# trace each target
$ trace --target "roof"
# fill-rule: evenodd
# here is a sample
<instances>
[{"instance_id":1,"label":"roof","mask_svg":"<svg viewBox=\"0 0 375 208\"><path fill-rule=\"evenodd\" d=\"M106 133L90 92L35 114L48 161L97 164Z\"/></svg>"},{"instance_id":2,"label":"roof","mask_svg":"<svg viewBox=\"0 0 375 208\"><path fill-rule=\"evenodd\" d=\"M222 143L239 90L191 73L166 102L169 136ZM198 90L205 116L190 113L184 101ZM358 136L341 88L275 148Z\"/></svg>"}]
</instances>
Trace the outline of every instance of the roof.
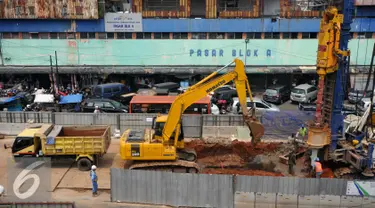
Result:
<instances>
[{"instance_id":1,"label":"roof","mask_svg":"<svg viewBox=\"0 0 375 208\"><path fill-rule=\"evenodd\" d=\"M306 84L302 84L297 86L294 88L302 89L306 89L313 86L313 85Z\"/></svg>"},{"instance_id":2,"label":"roof","mask_svg":"<svg viewBox=\"0 0 375 208\"><path fill-rule=\"evenodd\" d=\"M25 129L19 134L16 136L21 137L34 137L35 133L37 133L41 128L41 126L33 128L29 128L31 127Z\"/></svg>"},{"instance_id":3,"label":"roof","mask_svg":"<svg viewBox=\"0 0 375 208\"><path fill-rule=\"evenodd\" d=\"M140 96L138 95L133 97L130 103L132 104L139 103L146 103L164 104L171 103L175 100L177 96ZM210 98L207 96L203 98L196 102L194 103L197 104L205 104L210 103Z\"/></svg>"},{"instance_id":4,"label":"roof","mask_svg":"<svg viewBox=\"0 0 375 208\"><path fill-rule=\"evenodd\" d=\"M54 101L54 95L52 94L36 94L35 96L34 103L53 103Z\"/></svg>"},{"instance_id":5,"label":"roof","mask_svg":"<svg viewBox=\"0 0 375 208\"><path fill-rule=\"evenodd\" d=\"M17 96L13 96L11 97L1 97L0 100L0 104L5 104L13 101L21 97Z\"/></svg>"},{"instance_id":6,"label":"roof","mask_svg":"<svg viewBox=\"0 0 375 208\"><path fill-rule=\"evenodd\" d=\"M75 94L71 95L63 96L60 98L60 100L59 104L65 104L76 103L80 103L82 100L82 94Z\"/></svg>"},{"instance_id":7,"label":"roof","mask_svg":"<svg viewBox=\"0 0 375 208\"><path fill-rule=\"evenodd\" d=\"M94 87L97 87L99 86L104 87L109 87L121 85L124 86L124 84L120 83L107 83L105 84L101 84Z\"/></svg>"}]
</instances>

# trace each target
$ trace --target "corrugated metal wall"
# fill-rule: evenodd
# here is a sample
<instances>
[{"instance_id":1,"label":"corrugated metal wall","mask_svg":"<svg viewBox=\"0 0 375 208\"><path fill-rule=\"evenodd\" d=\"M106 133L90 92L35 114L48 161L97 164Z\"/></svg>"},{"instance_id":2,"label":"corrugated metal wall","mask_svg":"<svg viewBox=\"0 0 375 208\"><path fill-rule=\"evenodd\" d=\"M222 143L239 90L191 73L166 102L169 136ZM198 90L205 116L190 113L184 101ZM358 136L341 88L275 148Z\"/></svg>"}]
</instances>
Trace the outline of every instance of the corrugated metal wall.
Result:
<instances>
[{"instance_id":1,"label":"corrugated metal wall","mask_svg":"<svg viewBox=\"0 0 375 208\"><path fill-rule=\"evenodd\" d=\"M9 0L3 0L2 7L0 7L0 18L9 19L98 19L98 0L87 0L83 1L69 0Z\"/></svg>"},{"instance_id":2,"label":"corrugated metal wall","mask_svg":"<svg viewBox=\"0 0 375 208\"><path fill-rule=\"evenodd\" d=\"M190 1L192 0L180 0L180 9L175 11L147 11L143 10L143 0L133 0L133 11L138 13L142 13L142 17L147 18L163 17L166 18L176 17L179 18L185 18L190 17Z\"/></svg>"},{"instance_id":3,"label":"corrugated metal wall","mask_svg":"<svg viewBox=\"0 0 375 208\"><path fill-rule=\"evenodd\" d=\"M281 177L274 177L252 176L236 176L236 191L243 192L254 192L271 193L288 194L311 195L335 195L340 196L346 194L347 181L340 179L329 179L323 178L319 179L311 178Z\"/></svg>"},{"instance_id":4,"label":"corrugated metal wall","mask_svg":"<svg viewBox=\"0 0 375 208\"><path fill-rule=\"evenodd\" d=\"M298 1L294 0L293 1L289 0L280 0L280 17L289 18L293 17L297 18L302 17L321 17L322 15L322 11L301 11L300 7L297 4Z\"/></svg>"},{"instance_id":5,"label":"corrugated metal wall","mask_svg":"<svg viewBox=\"0 0 375 208\"><path fill-rule=\"evenodd\" d=\"M1 204L0 202L0 207L13 208L75 208L75 204L71 202L32 202L16 203L18 202L12 203L2 202Z\"/></svg>"},{"instance_id":6,"label":"corrugated metal wall","mask_svg":"<svg viewBox=\"0 0 375 208\"><path fill-rule=\"evenodd\" d=\"M137 203L156 204L169 205L179 207L200 207L233 208L233 176L229 175L188 174L157 171L141 171L117 169L111 168L111 201L116 202L116 201Z\"/></svg>"}]
</instances>

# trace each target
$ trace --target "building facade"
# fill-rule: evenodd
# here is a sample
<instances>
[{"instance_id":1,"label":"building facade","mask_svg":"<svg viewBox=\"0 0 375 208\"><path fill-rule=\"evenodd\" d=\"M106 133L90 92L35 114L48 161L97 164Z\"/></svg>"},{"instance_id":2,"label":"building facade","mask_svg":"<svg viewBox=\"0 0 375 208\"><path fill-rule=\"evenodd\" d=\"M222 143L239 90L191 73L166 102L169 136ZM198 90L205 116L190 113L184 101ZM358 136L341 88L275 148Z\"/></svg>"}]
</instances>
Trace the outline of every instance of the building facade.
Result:
<instances>
[{"instance_id":1,"label":"building facade","mask_svg":"<svg viewBox=\"0 0 375 208\"><path fill-rule=\"evenodd\" d=\"M0 73L39 74L48 74L50 70L50 55L55 65L56 59L61 74L126 74L143 75L164 74L182 77L207 74L228 63L237 57L245 61L247 73L257 76L268 74L315 74L316 50L320 19L323 10L336 1L308 0L131 0L114 1L108 0L99 1L95 0L84 1L68 0L59 1L0 0ZM352 52L351 61L352 73L361 72L369 67L375 38L375 1L357 1L351 33L352 39L348 45Z\"/></svg>"}]
</instances>

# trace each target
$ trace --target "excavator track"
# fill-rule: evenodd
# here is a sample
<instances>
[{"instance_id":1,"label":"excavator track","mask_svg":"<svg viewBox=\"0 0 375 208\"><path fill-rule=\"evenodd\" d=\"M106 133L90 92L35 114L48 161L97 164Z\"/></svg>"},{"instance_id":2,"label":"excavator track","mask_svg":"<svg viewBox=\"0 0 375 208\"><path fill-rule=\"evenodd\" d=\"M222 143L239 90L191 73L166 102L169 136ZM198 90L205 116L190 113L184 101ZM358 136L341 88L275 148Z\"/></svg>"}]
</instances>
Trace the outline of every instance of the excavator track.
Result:
<instances>
[{"instance_id":1,"label":"excavator track","mask_svg":"<svg viewBox=\"0 0 375 208\"><path fill-rule=\"evenodd\" d=\"M199 165L197 163L188 161L181 160L177 160L175 161L160 161L140 162L135 162L128 168L131 170L146 170L174 172L183 173L199 173L200 169Z\"/></svg>"}]
</instances>

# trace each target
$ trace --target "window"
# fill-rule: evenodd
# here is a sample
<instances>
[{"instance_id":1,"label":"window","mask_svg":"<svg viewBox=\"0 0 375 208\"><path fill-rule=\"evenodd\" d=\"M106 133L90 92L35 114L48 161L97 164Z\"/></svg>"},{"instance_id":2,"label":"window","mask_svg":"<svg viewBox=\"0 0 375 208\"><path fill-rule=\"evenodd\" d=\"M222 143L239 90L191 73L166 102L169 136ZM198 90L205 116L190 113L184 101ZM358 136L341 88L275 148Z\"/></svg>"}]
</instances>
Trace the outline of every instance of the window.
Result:
<instances>
[{"instance_id":1,"label":"window","mask_svg":"<svg viewBox=\"0 0 375 208\"><path fill-rule=\"evenodd\" d=\"M141 33L136 33L136 39L151 39L151 33L143 33L139 32Z\"/></svg>"},{"instance_id":2,"label":"window","mask_svg":"<svg viewBox=\"0 0 375 208\"><path fill-rule=\"evenodd\" d=\"M80 34L80 38L83 39L87 39L88 37L88 33L82 32Z\"/></svg>"},{"instance_id":3,"label":"window","mask_svg":"<svg viewBox=\"0 0 375 208\"><path fill-rule=\"evenodd\" d=\"M12 39L19 39L19 33L12 33Z\"/></svg>"},{"instance_id":4,"label":"window","mask_svg":"<svg viewBox=\"0 0 375 208\"><path fill-rule=\"evenodd\" d=\"M16 16L17 16L21 15L21 7L20 6L16 6L16 11L15 9Z\"/></svg>"},{"instance_id":5,"label":"window","mask_svg":"<svg viewBox=\"0 0 375 208\"><path fill-rule=\"evenodd\" d=\"M291 39L298 39L298 33L293 32L292 34L291 32Z\"/></svg>"},{"instance_id":6,"label":"window","mask_svg":"<svg viewBox=\"0 0 375 208\"><path fill-rule=\"evenodd\" d=\"M61 9L61 14L63 17L67 15L67 6L63 6L62 11Z\"/></svg>"},{"instance_id":7,"label":"window","mask_svg":"<svg viewBox=\"0 0 375 208\"><path fill-rule=\"evenodd\" d=\"M290 37L290 33L288 32L284 32L283 35L283 39L289 39Z\"/></svg>"},{"instance_id":8,"label":"window","mask_svg":"<svg viewBox=\"0 0 375 208\"><path fill-rule=\"evenodd\" d=\"M56 33L50 33L50 39L57 39L58 34Z\"/></svg>"},{"instance_id":9,"label":"window","mask_svg":"<svg viewBox=\"0 0 375 208\"><path fill-rule=\"evenodd\" d=\"M107 38L107 34L105 33L98 33L98 39L106 39Z\"/></svg>"},{"instance_id":10,"label":"window","mask_svg":"<svg viewBox=\"0 0 375 208\"><path fill-rule=\"evenodd\" d=\"M75 38L75 33L68 33L67 35L67 39L75 39L76 37Z\"/></svg>"},{"instance_id":11,"label":"window","mask_svg":"<svg viewBox=\"0 0 375 208\"><path fill-rule=\"evenodd\" d=\"M95 106L98 106L99 108L103 108L104 104L104 102L99 101L95 101Z\"/></svg>"},{"instance_id":12,"label":"window","mask_svg":"<svg viewBox=\"0 0 375 208\"><path fill-rule=\"evenodd\" d=\"M111 88L104 88L104 93L111 93Z\"/></svg>"},{"instance_id":13,"label":"window","mask_svg":"<svg viewBox=\"0 0 375 208\"><path fill-rule=\"evenodd\" d=\"M272 34L272 38L275 39L280 39L280 33L279 32L275 32L273 33Z\"/></svg>"},{"instance_id":14,"label":"window","mask_svg":"<svg viewBox=\"0 0 375 208\"><path fill-rule=\"evenodd\" d=\"M2 38L5 39L10 39L11 37L11 33L2 33Z\"/></svg>"},{"instance_id":15,"label":"window","mask_svg":"<svg viewBox=\"0 0 375 208\"><path fill-rule=\"evenodd\" d=\"M371 39L373 35L374 34L370 32L366 32L365 35L366 40L367 39Z\"/></svg>"},{"instance_id":16,"label":"window","mask_svg":"<svg viewBox=\"0 0 375 208\"><path fill-rule=\"evenodd\" d=\"M162 39L170 39L170 33L162 33Z\"/></svg>"},{"instance_id":17,"label":"window","mask_svg":"<svg viewBox=\"0 0 375 208\"><path fill-rule=\"evenodd\" d=\"M34 39L39 39L39 34L37 33L31 33L31 38Z\"/></svg>"},{"instance_id":18,"label":"window","mask_svg":"<svg viewBox=\"0 0 375 208\"><path fill-rule=\"evenodd\" d=\"M249 39L254 39L255 37L255 33L251 32L250 33L246 33L246 38Z\"/></svg>"},{"instance_id":19,"label":"window","mask_svg":"<svg viewBox=\"0 0 375 208\"><path fill-rule=\"evenodd\" d=\"M258 32L257 32L255 33L254 34L254 39L261 39L262 37L262 33Z\"/></svg>"},{"instance_id":20,"label":"window","mask_svg":"<svg viewBox=\"0 0 375 208\"><path fill-rule=\"evenodd\" d=\"M242 39L242 33L227 33L227 39Z\"/></svg>"},{"instance_id":21,"label":"window","mask_svg":"<svg viewBox=\"0 0 375 208\"><path fill-rule=\"evenodd\" d=\"M312 39L316 39L317 38L317 34L319 33L310 33L310 38Z\"/></svg>"},{"instance_id":22,"label":"window","mask_svg":"<svg viewBox=\"0 0 375 208\"><path fill-rule=\"evenodd\" d=\"M66 33L59 33L59 39L67 39Z\"/></svg>"},{"instance_id":23,"label":"window","mask_svg":"<svg viewBox=\"0 0 375 208\"><path fill-rule=\"evenodd\" d=\"M207 39L207 34L205 33L192 33L192 39Z\"/></svg>"},{"instance_id":24,"label":"window","mask_svg":"<svg viewBox=\"0 0 375 208\"><path fill-rule=\"evenodd\" d=\"M114 93L120 92L120 91L119 87L113 87L112 90L113 94Z\"/></svg>"},{"instance_id":25,"label":"window","mask_svg":"<svg viewBox=\"0 0 375 208\"><path fill-rule=\"evenodd\" d=\"M113 108L114 106L109 102L104 102L104 108Z\"/></svg>"},{"instance_id":26,"label":"window","mask_svg":"<svg viewBox=\"0 0 375 208\"><path fill-rule=\"evenodd\" d=\"M96 96L100 96L101 98L102 94L102 88L98 87L96 87L94 92Z\"/></svg>"},{"instance_id":27,"label":"window","mask_svg":"<svg viewBox=\"0 0 375 208\"><path fill-rule=\"evenodd\" d=\"M354 33L352 32L350 32L350 38L352 39L354 37Z\"/></svg>"},{"instance_id":28,"label":"window","mask_svg":"<svg viewBox=\"0 0 375 208\"><path fill-rule=\"evenodd\" d=\"M271 39L272 37L272 33L267 32L265 33L264 34L264 39Z\"/></svg>"},{"instance_id":29,"label":"window","mask_svg":"<svg viewBox=\"0 0 375 208\"><path fill-rule=\"evenodd\" d=\"M188 37L188 33L173 33L173 39L187 39Z\"/></svg>"},{"instance_id":30,"label":"window","mask_svg":"<svg viewBox=\"0 0 375 208\"><path fill-rule=\"evenodd\" d=\"M94 107L94 102L89 102L85 105L88 107Z\"/></svg>"},{"instance_id":31,"label":"window","mask_svg":"<svg viewBox=\"0 0 375 208\"><path fill-rule=\"evenodd\" d=\"M136 39L143 39L143 33L139 32L137 33L136 34Z\"/></svg>"},{"instance_id":32,"label":"window","mask_svg":"<svg viewBox=\"0 0 375 208\"><path fill-rule=\"evenodd\" d=\"M22 33L22 39L30 39L30 34L28 33Z\"/></svg>"},{"instance_id":33,"label":"window","mask_svg":"<svg viewBox=\"0 0 375 208\"><path fill-rule=\"evenodd\" d=\"M302 35L302 39L309 39L310 37L310 33L303 32Z\"/></svg>"},{"instance_id":34,"label":"window","mask_svg":"<svg viewBox=\"0 0 375 208\"><path fill-rule=\"evenodd\" d=\"M225 33L209 33L209 39L224 39L225 37Z\"/></svg>"},{"instance_id":35,"label":"window","mask_svg":"<svg viewBox=\"0 0 375 208\"><path fill-rule=\"evenodd\" d=\"M83 11L82 6L77 6L75 7L76 15L83 15Z\"/></svg>"},{"instance_id":36,"label":"window","mask_svg":"<svg viewBox=\"0 0 375 208\"><path fill-rule=\"evenodd\" d=\"M132 39L132 33L124 33L120 32L122 33L117 33L117 39Z\"/></svg>"},{"instance_id":37,"label":"window","mask_svg":"<svg viewBox=\"0 0 375 208\"><path fill-rule=\"evenodd\" d=\"M41 39L49 39L49 34L47 33L39 33L40 40Z\"/></svg>"},{"instance_id":38,"label":"window","mask_svg":"<svg viewBox=\"0 0 375 208\"><path fill-rule=\"evenodd\" d=\"M35 15L35 7L33 6L29 6L28 8L29 12L29 15Z\"/></svg>"},{"instance_id":39,"label":"window","mask_svg":"<svg viewBox=\"0 0 375 208\"><path fill-rule=\"evenodd\" d=\"M110 32L108 33L107 34L107 39L114 39L114 33Z\"/></svg>"},{"instance_id":40,"label":"window","mask_svg":"<svg viewBox=\"0 0 375 208\"><path fill-rule=\"evenodd\" d=\"M162 35L161 37L161 33L154 33L154 39L161 39Z\"/></svg>"},{"instance_id":41,"label":"window","mask_svg":"<svg viewBox=\"0 0 375 208\"><path fill-rule=\"evenodd\" d=\"M268 109L266 108L269 108L262 103L260 103L256 102L255 105L256 103L256 108Z\"/></svg>"}]
</instances>

